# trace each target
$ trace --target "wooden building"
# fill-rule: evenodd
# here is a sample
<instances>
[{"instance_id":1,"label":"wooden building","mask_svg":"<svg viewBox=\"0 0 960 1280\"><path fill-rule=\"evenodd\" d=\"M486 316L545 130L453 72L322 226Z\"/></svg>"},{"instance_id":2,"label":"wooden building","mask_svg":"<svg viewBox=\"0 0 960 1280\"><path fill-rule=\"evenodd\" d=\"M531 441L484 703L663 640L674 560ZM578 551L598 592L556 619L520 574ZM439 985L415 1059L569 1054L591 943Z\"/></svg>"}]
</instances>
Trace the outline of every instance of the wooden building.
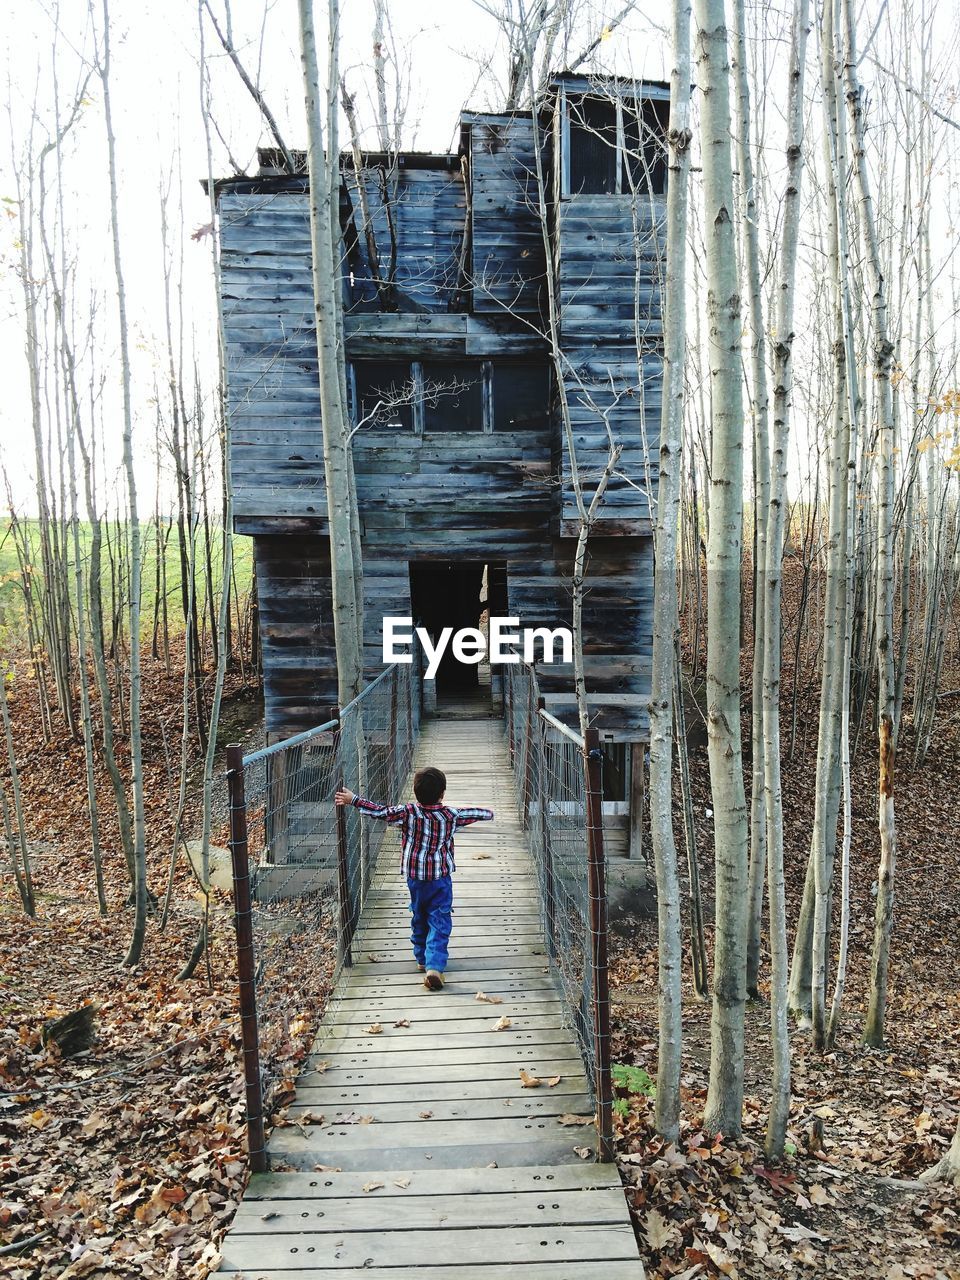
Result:
<instances>
[{"instance_id":1,"label":"wooden building","mask_svg":"<svg viewBox=\"0 0 960 1280\"><path fill-rule=\"evenodd\" d=\"M579 525L559 405L566 400L587 500L607 460L610 437L623 449L590 542L584 643L589 700L604 738L619 745L645 740L652 636L651 497L655 491L661 387L660 257L663 251L667 85L559 75L537 116L464 113L456 154L365 154L360 171L343 155L340 200L348 393L357 430L353 446L362 531L367 674L380 669L383 615L419 616L429 627L475 625L482 610L519 617L522 626L569 626L572 555ZM222 253L222 318L226 344L235 530L254 539L268 733L273 741L321 721L336 692L306 177L280 173L275 152L261 152L261 176L217 183ZM550 710L573 719L571 669L555 664L539 669ZM550 293L554 296L559 360L550 357ZM437 680L440 689L471 675L449 664Z\"/></svg>"}]
</instances>

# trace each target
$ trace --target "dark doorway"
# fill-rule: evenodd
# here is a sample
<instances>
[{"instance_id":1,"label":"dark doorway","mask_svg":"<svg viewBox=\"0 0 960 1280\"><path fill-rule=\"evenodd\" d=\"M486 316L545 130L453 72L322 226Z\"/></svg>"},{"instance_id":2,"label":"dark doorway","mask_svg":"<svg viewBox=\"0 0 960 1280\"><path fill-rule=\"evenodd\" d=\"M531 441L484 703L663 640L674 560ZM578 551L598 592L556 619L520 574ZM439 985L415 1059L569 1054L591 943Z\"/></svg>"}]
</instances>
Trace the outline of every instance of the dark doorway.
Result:
<instances>
[{"instance_id":1,"label":"dark doorway","mask_svg":"<svg viewBox=\"0 0 960 1280\"><path fill-rule=\"evenodd\" d=\"M504 564L489 565L479 561L431 561L410 563L411 602L415 625L424 626L435 642L444 628L451 627L455 633L462 628L478 628L486 633L486 620L489 615L504 616L506 612L506 574ZM485 658L481 664L461 663L452 654L452 643L448 645L436 674L437 695L477 693L483 683L489 688L489 668Z\"/></svg>"}]
</instances>

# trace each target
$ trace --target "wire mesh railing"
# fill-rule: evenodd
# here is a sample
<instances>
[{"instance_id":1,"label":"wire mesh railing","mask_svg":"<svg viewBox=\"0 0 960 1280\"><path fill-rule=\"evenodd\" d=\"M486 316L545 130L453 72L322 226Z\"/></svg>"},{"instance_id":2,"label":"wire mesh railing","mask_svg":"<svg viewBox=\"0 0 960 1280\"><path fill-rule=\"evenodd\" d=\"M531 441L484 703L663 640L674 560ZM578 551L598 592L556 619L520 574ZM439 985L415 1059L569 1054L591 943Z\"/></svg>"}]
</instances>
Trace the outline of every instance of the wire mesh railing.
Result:
<instances>
[{"instance_id":1,"label":"wire mesh railing","mask_svg":"<svg viewBox=\"0 0 960 1280\"><path fill-rule=\"evenodd\" d=\"M333 706L324 724L244 757L239 747L228 747L227 768L250 1166L256 1172L266 1168L264 1121L292 1083L309 1033L344 968L352 965L353 936L387 828L363 822L356 808L334 806L334 792L341 785L361 794L390 796L398 793L409 773L420 722L422 695L419 662L389 666L342 711Z\"/></svg>"},{"instance_id":2,"label":"wire mesh railing","mask_svg":"<svg viewBox=\"0 0 960 1280\"><path fill-rule=\"evenodd\" d=\"M517 787L519 821L525 830L538 881L542 925L549 956L568 1019L578 1040L596 1107L599 1159L613 1159L609 994L607 963L607 922L602 819L602 756L597 729L588 730L585 739L546 711L533 668L525 664L504 665L506 730Z\"/></svg>"}]
</instances>

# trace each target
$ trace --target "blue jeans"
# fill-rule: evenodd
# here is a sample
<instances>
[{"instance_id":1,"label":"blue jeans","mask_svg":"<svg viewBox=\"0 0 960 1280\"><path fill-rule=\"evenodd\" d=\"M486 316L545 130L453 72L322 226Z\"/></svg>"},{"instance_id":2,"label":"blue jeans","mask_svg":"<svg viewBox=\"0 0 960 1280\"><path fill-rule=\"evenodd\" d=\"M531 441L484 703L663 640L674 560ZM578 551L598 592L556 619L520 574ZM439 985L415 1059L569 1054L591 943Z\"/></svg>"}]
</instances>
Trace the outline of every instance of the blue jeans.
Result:
<instances>
[{"instance_id":1,"label":"blue jeans","mask_svg":"<svg viewBox=\"0 0 960 1280\"><path fill-rule=\"evenodd\" d=\"M420 881L408 877L408 886L410 894L411 926L411 940L416 961L427 969L443 972L446 966L448 942L452 926L452 911L453 891L452 878L448 876L432 881Z\"/></svg>"}]
</instances>

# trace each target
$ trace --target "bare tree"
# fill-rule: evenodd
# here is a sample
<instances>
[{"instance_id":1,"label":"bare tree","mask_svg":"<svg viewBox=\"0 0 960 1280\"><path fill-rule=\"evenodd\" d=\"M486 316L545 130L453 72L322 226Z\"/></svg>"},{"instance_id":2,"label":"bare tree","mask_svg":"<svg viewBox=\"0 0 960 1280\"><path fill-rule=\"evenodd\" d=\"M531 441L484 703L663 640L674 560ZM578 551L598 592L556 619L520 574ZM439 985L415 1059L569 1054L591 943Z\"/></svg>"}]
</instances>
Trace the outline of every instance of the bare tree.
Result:
<instances>
[{"instance_id":1,"label":"bare tree","mask_svg":"<svg viewBox=\"0 0 960 1280\"><path fill-rule=\"evenodd\" d=\"M740 351L741 323L734 226L735 212L731 155L730 74L723 0L696 0L697 82L701 92L701 119L713 439L711 459L710 525L707 552L708 625L707 648L708 751L713 799L716 867L714 980L710 1075L704 1122L709 1132L738 1136L742 1121L748 867L747 825L742 766L739 645L742 546L743 412Z\"/></svg>"},{"instance_id":2,"label":"bare tree","mask_svg":"<svg viewBox=\"0 0 960 1280\"><path fill-rule=\"evenodd\" d=\"M763 644L764 648L763 687L764 771L771 961L771 1042L773 1055L772 1094L766 1137L766 1153L773 1159L783 1154L790 1104L790 1056L787 1011L788 960L784 874L784 849L780 756L781 588L793 371L794 315L797 255L800 224L800 196L804 157L804 81L808 0L797 0L794 11L790 58L787 121L787 172L782 226L776 326L772 461L769 492L770 502L765 548Z\"/></svg>"},{"instance_id":3,"label":"bare tree","mask_svg":"<svg viewBox=\"0 0 960 1280\"><path fill-rule=\"evenodd\" d=\"M346 705L358 694L362 677L362 644L358 606L362 590L361 568L355 558L354 531L351 518L352 462L348 438L349 424L343 393L340 299L338 276L339 218L335 218L339 187L331 187L331 173L324 150L319 74L311 0L298 0L300 37L308 134L312 263L319 369L324 461L331 553L333 610L340 705ZM333 49L338 38L338 13L335 0L331 0L329 11L329 38ZM329 149L337 166L340 160L332 143Z\"/></svg>"},{"instance_id":4,"label":"bare tree","mask_svg":"<svg viewBox=\"0 0 960 1280\"><path fill-rule=\"evenodd\" d=\"M690 0L676 0L673 10L674 66L671 77L671 100L667 139L669 151L666 264L664 279L664 383L659 458L658 502L655 541L654 615L650 715L650 822L656 872L658 919L658 1000L659 1034L656 1111L656 1130L673 1142L679 1133L682 1020L681 1007L680 897L672 801L674 704L677 672L676 641L678 628L677 557L681 490L686 338L686 254L691 133L690 122Z\"/></svg>"},{"instance_id":5,"label":"bare tree","mask_svg":"<svg viewBox=\"0 0 960 1280\"><path fill-rule=\"evenodd\" d=\"M133 453L133 414L128 326L118 207L116 151L112 115L110 75L110 27L109 0L102 0L102 41L96 53L96 66L103 88L110 199L110 220L117 293L123 425L123 461L127 487L127 514L130 542L129 656L130 666L130 744L134 822L133 833L135 916L130 945L124 962L131 967L139 962L145 939L148 899L141 721L141 675L140 652L142 554Z\"/></svg>"}]
</instances>

